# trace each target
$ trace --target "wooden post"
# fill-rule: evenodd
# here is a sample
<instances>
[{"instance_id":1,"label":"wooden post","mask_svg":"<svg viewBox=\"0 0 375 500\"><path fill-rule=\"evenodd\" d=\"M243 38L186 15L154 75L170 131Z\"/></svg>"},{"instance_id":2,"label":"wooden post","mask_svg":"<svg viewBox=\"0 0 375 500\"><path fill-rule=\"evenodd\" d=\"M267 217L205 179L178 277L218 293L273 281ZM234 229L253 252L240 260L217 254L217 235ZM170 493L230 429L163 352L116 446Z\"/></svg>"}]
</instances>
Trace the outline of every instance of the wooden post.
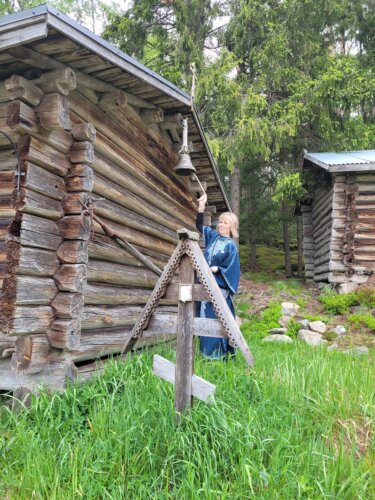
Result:
<instances>
[{"instance_id":1,"label":"wooden post","mask_svg":"<svg viewBox=\"0 0 375 500\"><path fill-rule=\"evenodd\" d=\"M175 395L175 407L178 414L186 409L191 407L192 401L192 387L193 365L194 350L193 337L194 303L192 295L195 274L189 257L185 254L181 259L180 266L179 285L178 323L178 329L176 351L176 372ZM189 297L189 287L192 292Z\"/></svg>"}]
</instances>

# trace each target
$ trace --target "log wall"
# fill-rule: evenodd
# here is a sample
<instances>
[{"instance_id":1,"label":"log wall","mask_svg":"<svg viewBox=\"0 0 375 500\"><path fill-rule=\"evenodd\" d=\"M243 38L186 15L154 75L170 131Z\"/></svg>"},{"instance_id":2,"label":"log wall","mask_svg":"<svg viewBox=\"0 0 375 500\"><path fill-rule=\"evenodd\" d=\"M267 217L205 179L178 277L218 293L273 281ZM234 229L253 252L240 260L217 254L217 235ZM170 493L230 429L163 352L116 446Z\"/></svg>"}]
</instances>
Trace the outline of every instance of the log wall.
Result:
<instances>
[{"instance_id":1,"label":"log wall","mask_svg":"<svg viewBox=\"0 0 375 500\"><path fill-rule=\"evenodd\" d=\"M333 185L331 189L320 188L314 195L312 205L303 205L305 274L306 278L312 278L316 281L325 281L334 284L340 292L346 292L353 291L358 285L366 282L375 270L375 173L348 172L333 175Z\"/></svg>"},{"instance_id":2,"label":"log wall","mask_svg":"<svg viewBox=\"0 0 375 500\"><path fill-rule=\"evenodd\" d=\"M156 283L157 276L116 245L83 208L91 206L95 213L159 267L164 267L178 242L176 230L182 227L194 228L196 208L187 180L176 177L172 171L178 159L166 130L171 126L178 137L180 117L175 114L163 116L162 110L146 112L129 104L127 94L123 92L96 92L77 87L74 72L44 72L34 84L23 78L15 83L27 90L11 93L16 78L10 78L0 86L0 123L17 142L22 164L21 190L15 190L14 180L15 166L14 156L4 144L0 154L0 176L2 180L0 194L0 278L3 282L1 301L0 355L13 356L1 371L11 370L14 375L13 383L11 373L0 377L0 388L14 390L15 380L24 380L28 387L41 380L53 388L64 383L50 380L56 370L70 379L77 373L74 364L121 352L122 346ZM165 298L159 313L175 314L177 299ZM154 343L165 337L159 331L137 344ZM165 127L156 126L164 117Z\"/></svg>"}]
</instances>

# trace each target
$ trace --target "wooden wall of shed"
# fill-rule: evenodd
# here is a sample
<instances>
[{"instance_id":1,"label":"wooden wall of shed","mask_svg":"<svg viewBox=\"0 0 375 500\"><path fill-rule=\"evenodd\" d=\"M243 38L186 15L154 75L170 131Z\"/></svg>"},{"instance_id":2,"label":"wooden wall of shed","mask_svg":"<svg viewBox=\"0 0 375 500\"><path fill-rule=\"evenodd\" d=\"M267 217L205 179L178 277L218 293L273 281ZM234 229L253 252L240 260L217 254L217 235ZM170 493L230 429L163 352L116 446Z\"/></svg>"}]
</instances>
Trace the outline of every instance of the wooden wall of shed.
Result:
<instances>
[{"instance_id":1,"label":"wooden wall of shed","mask_svg":"<svg viewBox=\"0 0 375 500\"><path fill-rule=\"evenodd\" d=\"M347 174L336 174L335 179L335 197L333 205L333 215L336 222L335 232L332 236L331 255L332 268L328 280L338 286L339 291L348 292L356 289L357 285L365 283L375 270L375 224L375 173L351 172Z\"/></svg>"},{"instance_id":2,"label":"wooden wall of shed","mask_svg":"<svg viewBox=\"0 0 375 500\"><path fill-rule=\"evenodd\" d=\"M140 110L124 103L118 104L118 93L96 93L83 88L74 91L75 86L57 88L54 80L42 74L37 83L44 82L41 88L22 78L21 83L29 92L9 93L9 88L0 82L0 102L5 102L2 125L18 144L22 162L21 190L4 195L9 202L12 193L12 206L8 206L7 218L1 227L3 260L6 248L4 289L0 307L3 320L0 347L8 358L1 361L0 389L14 390L18 383L31 387L41 381L54 388L58 385L62 387L78 373L74 364L119 352L158 278L105 236L97 223L90 239L90 219L82 213L84 204L91 197L99 198L94 212L160 267L165 265L177 242L176 230L182 227L194 228L195 210L187 180L176 178L172 172L178 158L167 135L154 123L142 119ZM176 312L175 299L165 299L160 312ZM157 333L138 343L139 347L165 339ZM9 116L17 118L10 124Z\"/></svg>"},{"instance_id":3,"label":"wooden wall of shed","mask_svg":"<svg viewBox=\"0 0 375 500\"><path fill-rule=\"evenodd\" d=\"M330 251L329 251L332 227L332 207L333 187L321 186L315 194L312 205L312 221L314 249L314 281L327 281L330 262Z\"/></svg>"},{"instance_id":4,"label":"wooden wall of shed","mask_svg":"<svg viewBox=\"0 0 375 500\"><path fill-rule=\"evenodd\" d=\"M354 290L360 284L366 283L370 275L375 272L375 173L350 172L346 174L339 173L333 176L333 184L331 188L320 187L314 195L312 206L306 205L302 206L304 225L304 242L305 274L306 278L312 278L316 281L329 282L335 285L340 292L348 292Z\"/></svg>"}]
</instances>

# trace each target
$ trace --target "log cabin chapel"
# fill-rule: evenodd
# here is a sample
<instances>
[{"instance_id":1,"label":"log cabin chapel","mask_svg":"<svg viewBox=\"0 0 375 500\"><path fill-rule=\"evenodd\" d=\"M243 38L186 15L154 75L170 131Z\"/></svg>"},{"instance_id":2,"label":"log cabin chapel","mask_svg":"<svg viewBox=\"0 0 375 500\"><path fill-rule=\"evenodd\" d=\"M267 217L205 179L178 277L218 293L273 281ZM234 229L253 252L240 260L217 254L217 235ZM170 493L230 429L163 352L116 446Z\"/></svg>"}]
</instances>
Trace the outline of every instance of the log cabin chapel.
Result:
<instances>
[{"instance_id":1,"label":"log cabin chapel","mask_svg":"<svg viewBox=\"0 0 375 500\"><path fill-rule=\"evenodd\" d=\"M211 213L227 211L229 205L197 115L189 95L66 16L45 4L35 8L0 18L0 176L0 388L20 396L42 383L51 389L63 389L68 381L87 379L95 370L96 360L120 352L153 288L159 278L105 235L100 225L82 213L89 200L95 199L94 212L159 267L163 268L178 243L177 231L182 227L194 230L199 187L187 177L177 177L174 172L181 143L182 117L188 117L190 154L198 176L209 196L205 223L209 225ZM177 297L164 297L160 314L176 312ZM166 336L160 331L138 341L136 348L162 340ZM18 160L12 142L17 146Z\"/></svg>"}]
</instances>

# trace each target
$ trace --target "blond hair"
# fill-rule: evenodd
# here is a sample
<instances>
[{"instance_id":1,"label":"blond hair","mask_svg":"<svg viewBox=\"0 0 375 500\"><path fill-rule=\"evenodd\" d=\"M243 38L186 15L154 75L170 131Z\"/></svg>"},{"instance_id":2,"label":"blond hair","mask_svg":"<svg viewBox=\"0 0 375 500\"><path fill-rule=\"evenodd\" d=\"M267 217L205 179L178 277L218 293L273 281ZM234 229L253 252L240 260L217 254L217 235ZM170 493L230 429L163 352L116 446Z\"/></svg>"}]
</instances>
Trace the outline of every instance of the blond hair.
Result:
<instances>
[{"instance_id":1,"label":"blond hair","mask_svg":"<svg viewBox=\"0 0 375 500\"><path fill-rule=\"evenodd\" d=\"M232 237L234 238L238 238L238 217L232 212L225 212L221 214L220 215L219 220L222 216L226 216L229 219L230 223L230 232Z\"/></svg>"}]
</instances>

